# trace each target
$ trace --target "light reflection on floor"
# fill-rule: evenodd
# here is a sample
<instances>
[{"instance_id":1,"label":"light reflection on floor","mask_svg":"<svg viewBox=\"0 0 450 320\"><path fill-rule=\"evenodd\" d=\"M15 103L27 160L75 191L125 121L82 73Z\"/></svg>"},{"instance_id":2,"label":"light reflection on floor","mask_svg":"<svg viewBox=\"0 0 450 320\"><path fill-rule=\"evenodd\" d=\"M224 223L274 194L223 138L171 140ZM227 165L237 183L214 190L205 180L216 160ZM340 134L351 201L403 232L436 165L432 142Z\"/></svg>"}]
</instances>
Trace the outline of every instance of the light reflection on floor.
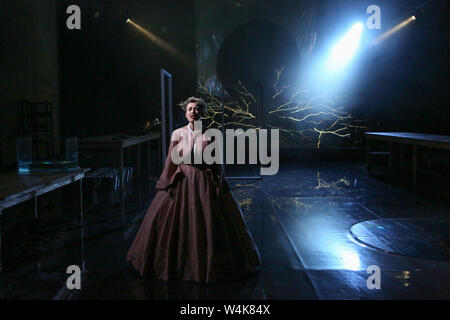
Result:
<instances>
[{"instance_id":1,"label":"light reflection on floor","mask_svg":"<svg viewBox=\"0 0 450 320\"><path fill-rule=\"evenodd\" d=\"M350 236L350 228L362 221L407 217L430 219L434 221L449 221L449 204L440 200L416 198L406 191L369 177L361 164L351 162L309 163L284 165L277 176L268 176L247 186L241 181L229 181L241 206L252 234L261 253L263 264L260 273L248 279L209 286L190 283L169 283L141 278L126 263L124 259L144 212L138 211L128 215L124 226L118 217L88 226L85 231L84 257L86 264L82 290L74 292L66 290L65 283L67 277L65 270L69 264L81 264L79 242L42 254L26 263L10 266L0 277L0 298L9 299L245 299L450 299L449 261L421 259L417 257L386 253L369 246L360 245ZM396 248L403 242L392 239L403 236L396 231L383 237L362 234L378 241L377 246L418 252L419 256L426 246L417 236L414 248ZM382 290L369 290L366 285L367 275L366 268L371 265L380 266ZM377 231L388 232L388 225L378 224ZM78 238L77 229L65 237ZM415 230L411 227L409 236L413 237Z\"/></svg>"}]
</instances>

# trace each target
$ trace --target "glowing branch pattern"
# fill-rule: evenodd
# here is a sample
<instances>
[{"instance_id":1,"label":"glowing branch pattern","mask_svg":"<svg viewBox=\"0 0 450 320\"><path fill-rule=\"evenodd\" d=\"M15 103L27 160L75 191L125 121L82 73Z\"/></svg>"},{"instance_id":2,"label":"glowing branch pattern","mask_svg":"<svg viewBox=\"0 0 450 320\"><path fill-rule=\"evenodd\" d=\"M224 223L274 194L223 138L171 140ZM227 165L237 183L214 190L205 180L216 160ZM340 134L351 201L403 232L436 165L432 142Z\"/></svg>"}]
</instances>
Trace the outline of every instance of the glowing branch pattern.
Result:
<instances>
[{"instance_id":1,"label":"glowing branch pattern","mask_svg":"<svg viewBox=\"0 0 450 320\"><path fill-rule=\"evenodd\" d=\"M334 139L349 139L359 133L365 128L363 120L356 119L342 108L338 107L340 98L330 93L325 93L313 97L310 90L295 90L294 85L280 85L284 68L275 69L275 80L273 86L273 92L269 106L264 112L265 126L269 128L275 128L280 130L280 142L297 145L302 144L313 144L318 150L327 138L327 142L334 143ZM226 92L218 81L207 81L200 76L198 90L205 99L209 108L205 118L210 121L208 128L213 127L221 128L222 115L225 119L225 127L231 127L260 128L259 118L256 114L259 104L254 94L250 92L239 79L236 85L232 88L233 92ZM268 105L266 100L263 105Z\"/></svg>"}]
</instances>

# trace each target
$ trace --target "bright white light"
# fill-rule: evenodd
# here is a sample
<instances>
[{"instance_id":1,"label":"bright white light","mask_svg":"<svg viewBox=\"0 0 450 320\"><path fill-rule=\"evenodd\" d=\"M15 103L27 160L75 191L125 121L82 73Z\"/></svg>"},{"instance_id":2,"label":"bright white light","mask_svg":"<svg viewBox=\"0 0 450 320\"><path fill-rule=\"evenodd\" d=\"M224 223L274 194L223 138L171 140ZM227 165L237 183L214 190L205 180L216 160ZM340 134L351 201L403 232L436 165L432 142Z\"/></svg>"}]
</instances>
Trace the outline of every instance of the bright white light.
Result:
<instances>
[{"instance_id":1,"label":"bright white light","mask_svg":"<svg viewBox=\"0 0 450 320\"><path fill-rule=\"evenodd\" d=\"M338 71L346 66L350 61L356 53L359 47L360 42L363 29L363 25L357 22L333 48L329 57L326 63L326 67L327 71Z\"/></svg>"},{"instance_id":2,"label":"bright white light","mask_svg":"<svg viewBox=\"0 0 450 320\"><path fill-rule=\"evenodd\" d=\"M345 269L351 270L355 271L360 270L361 264L360 259L358 253L349 250L345 248L338 252L339 255L342 260L342 267Z\"/></svg>"}]
</instances>

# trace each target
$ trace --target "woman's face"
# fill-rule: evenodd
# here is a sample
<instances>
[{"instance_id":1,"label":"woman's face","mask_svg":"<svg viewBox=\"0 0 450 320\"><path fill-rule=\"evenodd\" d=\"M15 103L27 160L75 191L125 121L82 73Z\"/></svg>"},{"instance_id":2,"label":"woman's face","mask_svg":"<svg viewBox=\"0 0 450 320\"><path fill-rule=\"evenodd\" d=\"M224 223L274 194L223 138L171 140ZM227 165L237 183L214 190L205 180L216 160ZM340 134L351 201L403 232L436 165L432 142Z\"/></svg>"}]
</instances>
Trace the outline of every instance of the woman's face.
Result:
<instances>
[{"instance_id":1,"label":"woman's face","mask_svg":"<svg viewBox=\"0 0 450 320\"><path fill-rule=\"evenodd\" d=\"M201 118L201 114L200 107L195 103L189 103L186 108L186 112L185 115L186 119L190 122L199 120Z\"/></svg>"}]
</instances>

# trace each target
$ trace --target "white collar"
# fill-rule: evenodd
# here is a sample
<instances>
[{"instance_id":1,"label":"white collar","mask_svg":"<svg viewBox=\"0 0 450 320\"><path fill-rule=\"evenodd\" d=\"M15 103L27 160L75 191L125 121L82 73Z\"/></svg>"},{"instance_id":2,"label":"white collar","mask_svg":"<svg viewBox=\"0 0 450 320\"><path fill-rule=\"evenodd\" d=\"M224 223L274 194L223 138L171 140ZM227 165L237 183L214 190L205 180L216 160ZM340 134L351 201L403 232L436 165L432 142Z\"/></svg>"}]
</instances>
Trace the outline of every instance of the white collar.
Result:
<instances>
[{"instance_id":1,"label":"white collar","mask_svg":"<svg viewBox=\"0 0 450 320\"><path fill-rule=\"evenodd\" d=\"M201 130L194 131L193 128L192 130L189 123L187 126L189 132L193 133L191 134L196 134L201 133Z\"/></svg>"}]
</instances>

